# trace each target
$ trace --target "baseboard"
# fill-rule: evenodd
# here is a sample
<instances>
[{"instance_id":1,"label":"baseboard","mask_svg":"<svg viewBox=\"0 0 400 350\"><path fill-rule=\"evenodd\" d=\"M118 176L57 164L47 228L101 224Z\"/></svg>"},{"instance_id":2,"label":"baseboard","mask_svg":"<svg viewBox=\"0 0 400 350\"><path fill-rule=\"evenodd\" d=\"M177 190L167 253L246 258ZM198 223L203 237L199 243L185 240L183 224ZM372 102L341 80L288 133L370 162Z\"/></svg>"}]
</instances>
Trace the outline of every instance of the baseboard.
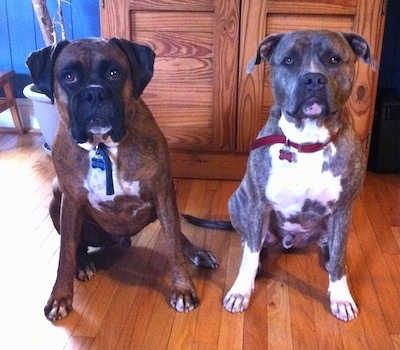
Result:
<instances>
[{"instance_id":1,"label":"baseboard","mask_svg":"<svg viewBox=\"0 0 400 350\"><path fill-rule=\"evenodd\" d=\"M243 177L246 169L248 154L221 153L211 152L196 152L171 150L171 166L172 176L176 178L218 179L225 180L241 180Z\"/></svg>"}]
</instances>

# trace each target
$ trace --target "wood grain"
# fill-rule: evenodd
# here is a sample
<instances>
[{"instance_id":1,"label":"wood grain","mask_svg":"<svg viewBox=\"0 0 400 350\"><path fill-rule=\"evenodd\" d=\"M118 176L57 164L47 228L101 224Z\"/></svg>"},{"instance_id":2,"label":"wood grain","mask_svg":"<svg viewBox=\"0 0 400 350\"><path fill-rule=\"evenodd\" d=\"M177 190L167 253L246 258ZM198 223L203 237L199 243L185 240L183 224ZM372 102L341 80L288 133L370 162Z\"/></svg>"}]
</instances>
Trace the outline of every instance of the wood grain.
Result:
<instances>
[{"instance_id":1,"label":"wood grain","mask_svg":"<svg viewBox=\"0 0 400 350\"><path fill-rule=\"evenodd\" d=\"M354 128L367 148L372 127L378 80L378 72L376 64L380 62L385 16L382 10L384 5L385 1L376 1L360 0L358 8L358 12L355 18L355 22L354 31L361 34L371 44L371 52L375 65L375 70L365 64L358 64L356 67L356 78L349 105L352 112L352 116L354 124Z\"/></svg>"},{"instance_id":2,"label":"wood grain","mask_svg":"<svg viewBox=\"0 0 400 350\"><path fill-rule=\"evenodd\" d=\"M174 11L189 11L208 12L212 12L214 9L214 0L157 0L143 0L139 1L131 0L129 2L131 10L142 11L146 10L159 11L173 10Z\"/></svg>"}]
</instances>

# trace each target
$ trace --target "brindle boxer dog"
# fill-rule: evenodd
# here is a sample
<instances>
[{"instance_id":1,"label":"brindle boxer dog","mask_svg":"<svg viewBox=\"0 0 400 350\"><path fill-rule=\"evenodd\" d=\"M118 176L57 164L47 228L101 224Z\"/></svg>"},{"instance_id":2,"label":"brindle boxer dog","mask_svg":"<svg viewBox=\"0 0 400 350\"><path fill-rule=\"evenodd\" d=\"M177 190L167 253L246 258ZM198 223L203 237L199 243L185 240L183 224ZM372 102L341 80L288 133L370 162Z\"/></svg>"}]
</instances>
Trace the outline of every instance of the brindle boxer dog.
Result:
<instances>
[{"instance_id":1,"label":"brindle boxer dog","mask_svg":"<svg viewBox=\"0 0 400 350\"><path fill-rule=\"evenodd\" d=\"M64 318L72 310L74 276L83 281L90 279L95 273L95 269L88 256L88 246L130 245L130 237L138 233L147 225L158 218L165 233L173 279L170 303L178 312L188 312L197 306L199 302L186 265L185 255L197 265L216 269L217 263L212 253L195 246L181 233L180 222L170 170L168 147L166 141L150 111L140 97L153 75L154 52L148 47L115 38L109 40L97 39L85 39L72 42L64 41L31 54L27 61L34 83L50 98L54 100L60 117L59 127L52 147L52 157L57 176L54 186L54 197L50 206L50 213L55 226L61 237L59 266L56 281L44 311L47 318L52 321Z\"/></svg>"},{"instance_id":2,"label":"brindle boxer dog","mask_svg":"<svg viewBox=\"0 0 400 350\"><path fill-rule=\"evenodd\" d=\"M358 57L371 64L370 46L361 36L350 33L336 33L325 31L300 31L284 34L270 35L261 42L255 58L249 65L249 71L263 60L269 63L271 82L275 103L267 123L252 144L246 173L239 187L229 201L229 210L232 224L241 235L244 248L242 263L236 280L224 299L224 307L231 312L240 312L248 307L258 266L260 250L264 244L278 244L286 249L305 246L317 240L326 256L326 268L329 273L329 287L331 312L340 320L349 321L357 317L358 309L349 290L346 278L346 247L352 204L362 184L365 170L365 161L362 148L358 138L349 123L344 106L351 93L354 79L354 65Z\"/></svg>"}]
</instances>

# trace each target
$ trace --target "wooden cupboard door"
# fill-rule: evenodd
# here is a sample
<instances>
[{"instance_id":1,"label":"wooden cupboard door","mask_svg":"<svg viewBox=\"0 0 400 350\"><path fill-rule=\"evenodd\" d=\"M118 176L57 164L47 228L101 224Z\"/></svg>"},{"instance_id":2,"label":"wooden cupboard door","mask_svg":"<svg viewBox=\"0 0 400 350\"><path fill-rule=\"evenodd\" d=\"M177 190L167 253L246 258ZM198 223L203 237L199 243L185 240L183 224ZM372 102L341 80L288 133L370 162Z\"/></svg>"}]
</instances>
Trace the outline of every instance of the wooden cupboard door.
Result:
<instances>
[{"instance_id":1,"label":"wooden cupboard door","mask_svg":"<svg viewBox=\"0 0 400 350\"><path fill-rule=\"evenodd\" d=\"M151 46L156 53L154 76L142 97L151 110L167 139L171 150L204 151L233 151L235 146L238 54L238 47L240 0L145 0L115 1L105 0L102 11L102 36L107 37L117 36Z\"/></svg>"},{"instance_id":2,"label":"wooden cupboard door","mask_svg":"<svg viewBox=\"0 0 400 350\"><path fill-rule=\"evenodd\" d=\"M269 68L267 64L257 65L250 76L246 72L246 65L254 55L259 43L265 36L273 33L307 29L326 29L338 31L353 31L362 35L369 41L374 59L379 60L380 56L384 23L384 0L305 0L287 1L275 0L273 1L242 1L241 20L241 28L247 28L241 31L239 61L239 76L237 152L246 152L250 141L255 138L258 132L265 123L269 115L269 111L273 103L269 80ZM352 117L353 126L363 143L368 146L369 136L372 124L378 77L378 70L374 71L367 65L362 62L358 62L356 68L356 78L352 94L348 104Z\"/></svg>"}]
</instances>

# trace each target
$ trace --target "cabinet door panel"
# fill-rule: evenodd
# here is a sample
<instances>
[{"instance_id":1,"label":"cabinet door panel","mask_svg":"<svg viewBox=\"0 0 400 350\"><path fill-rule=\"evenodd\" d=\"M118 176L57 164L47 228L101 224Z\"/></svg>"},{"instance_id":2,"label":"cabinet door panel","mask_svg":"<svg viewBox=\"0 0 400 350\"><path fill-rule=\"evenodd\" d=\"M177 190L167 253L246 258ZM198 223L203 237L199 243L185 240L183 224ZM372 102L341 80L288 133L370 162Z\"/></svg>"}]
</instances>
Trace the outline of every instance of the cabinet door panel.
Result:
<instances>
[{"instance_id":1,"label":"cabinet door panel","mask_svg":"<svg viewBox=\"0 0 400 350\"><path fill-rule=\"evenodd\" d=\"M167 139L172 151L186 151L233 152L235 145L238 51L239 19L239 0L138 0L125 2L118 0L105 2L107 8L103 11L102 34L107 37L121 34L127 39L151 46L156 53L156 59L153 79L145 90L142 97L151 110ZM126 15L115 19L111 14L121 14L121 7L125 7Z\"/></svg>"}]
</instances>

